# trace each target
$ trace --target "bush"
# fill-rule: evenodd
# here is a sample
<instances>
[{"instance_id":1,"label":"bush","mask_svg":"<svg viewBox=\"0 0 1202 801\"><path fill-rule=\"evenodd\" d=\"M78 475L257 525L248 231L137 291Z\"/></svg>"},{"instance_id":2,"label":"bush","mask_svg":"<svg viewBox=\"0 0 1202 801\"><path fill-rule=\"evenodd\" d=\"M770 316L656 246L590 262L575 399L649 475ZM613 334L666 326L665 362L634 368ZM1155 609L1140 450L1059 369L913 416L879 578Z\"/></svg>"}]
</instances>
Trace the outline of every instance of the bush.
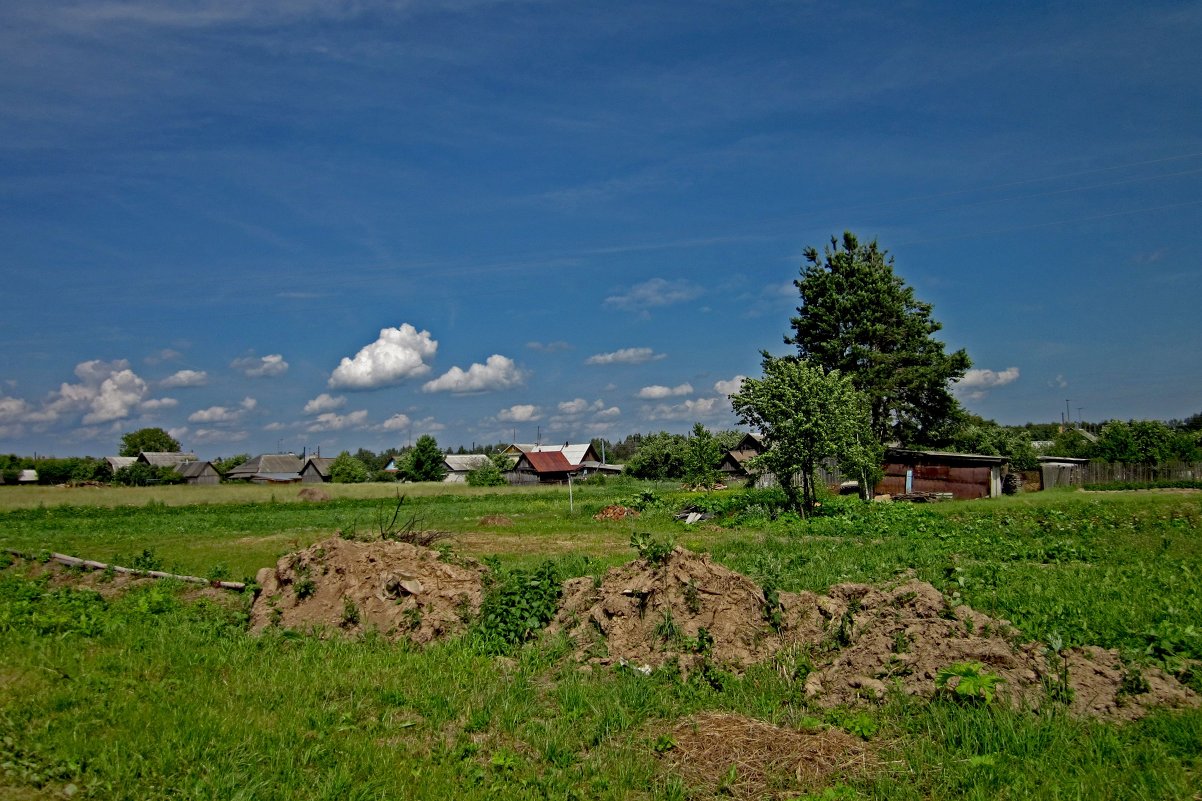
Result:
<instances>
[{"instance_id":1,"label":"bush","mask_svg":"<svg viewBox=\"0 0 1202 801\"><path fill-rule=\"evenodd\" d=\"M342 451L329 466L329 474L333 483L363 483L371 480L371 475L366 465L361 461L350 455L348 451Z\"/></svg>"},{"instance_id":2,"label":"bush","mask_svg":"<svg viewBox=\"0 0 1202 801\"><path fill-rule=\"evenodd\" d=\"M489 486L505 486L507 482L504 474L492 460L471 471L467 474L466 481L470 486L482 487Z\"/></svg>"}]
</instances>

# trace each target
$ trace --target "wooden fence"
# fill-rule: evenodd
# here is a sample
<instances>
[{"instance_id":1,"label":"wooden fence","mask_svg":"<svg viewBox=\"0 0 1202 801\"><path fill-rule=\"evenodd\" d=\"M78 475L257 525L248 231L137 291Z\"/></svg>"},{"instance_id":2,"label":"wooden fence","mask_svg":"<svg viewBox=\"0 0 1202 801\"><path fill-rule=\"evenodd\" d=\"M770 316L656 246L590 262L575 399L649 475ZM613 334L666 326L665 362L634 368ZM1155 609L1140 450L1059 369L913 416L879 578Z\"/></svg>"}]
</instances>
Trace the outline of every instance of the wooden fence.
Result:
<instances>
[{"instance_id":1,"label":"wooden fence","mask_svg":"<svg viewBox=\"0 0 1202 801\"><path fill-rule=\"evenodd\" d=\"M1193 480L1202 480L1202 463L1174 463L1158 465L1145 464L1133 465L1118 463L1090 462L1082 467L1083 483L1139 482Z\"/></svg>"}]
</instances>

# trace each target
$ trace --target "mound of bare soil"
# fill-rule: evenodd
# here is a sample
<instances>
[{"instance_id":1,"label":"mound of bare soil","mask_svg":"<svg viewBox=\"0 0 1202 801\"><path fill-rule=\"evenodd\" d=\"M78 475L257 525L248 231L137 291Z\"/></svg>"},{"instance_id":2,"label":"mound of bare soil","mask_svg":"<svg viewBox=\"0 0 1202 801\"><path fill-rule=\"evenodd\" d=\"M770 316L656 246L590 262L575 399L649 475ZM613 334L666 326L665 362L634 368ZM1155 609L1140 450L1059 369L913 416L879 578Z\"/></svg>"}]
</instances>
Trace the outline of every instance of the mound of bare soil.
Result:
<instances>
[{"instance_id":1,"label":"mound of bare soil","mask_svg":"<svg viewBox=\"0 0 1202 801\"><path fill-rule=\"evenodd\" d=\"M752 799L796 798L799 790L814 789L864 772L873 759L866 743L838 729L824 728L812 731L797 731L735 714L710 712L687 719L672 729L670 748L664 751L664 758L692 789L719 796Z\"/></svg>"},{"instance_id":2,"label":"mound of bare soil","mask_svg":"<svg viewBox=\"0 0 1202 801\"><path fill-rule=\"evenodd\" d=\"M608 570L598 587L589 577L566 582L560 611L550 629L566 631L576 644L579 658L598 664L627 664L644 671L676 660L685 673L708 661L735 672L770 658L787 647L805 652L814 667L805 680L805 693L819 706L854 705L882 701L890 690L924 698L936 695L938 672L955 663L981 663L980 671L1000 678L997 695L1015 706L1037 708L1051 696L1067 701L1072 714L1135 720L1153 707L1198 706L1200 697L1169 675L1152 667L1129 674L1116 652L1090 646L1051 654L1039 643L1021 644L1019 633L1005 620L995 619L962 605L953 608L933 585L912 579L886 589L857 583L832 586L826 595L765 592L754 580L679 547L661 562L642 559Z\"/></svg>"},{"instance_id":3,"label":"mound of bare soil","mask_svg":"<svg viewBox=\"0 0 1202 801\"><path fill-rule=\"evenodd\" d=\"M599 521L620 521L629 518L636 518L641 515L637 510L620 505L614 505L606 506L593 516L593 519Z\"/></svg>"},{"instance_id":4,"label":"mound of bare soil","mask_svg":"<svg viewBox=\"0 0 1202 801\"><path fill-rule=\"evenodd\" d=\"M465 622L478 614L482 599L482 568L474 565L462 566L440 561L440 555L432 550L396 541L361 542L332 538L280 559L275 568L260 569L256 581L263 587L252 608L251 627L255 632L274 625L297 629L356 632L372 627L391 639L405 638L420 644L464 630Z\"/></svg>"},{"instance_id":5,"label":"mound of bare soil","mask_svg":"<svg viewBox=\"0 0 1202 801\"><path fill-rule=\"evenodd\" d=\"M684 671L708 658L728 667L741 668L768 658L790 642L817 638L821 632L817 615L808 613L815 607L813 595L780 593L778 605L771 605L762 588L748 578L703 556L678 547L662 562L642 559L609 570L598 587L590 577L566 581L561 609L549 629L567 631L584 654L601 664L622 663L654 667L678 659Z\"/></svg>"},{"instance_id":6,"label":"mound of bare soil","mask_svg":"<svg viewBox=\"0 0 1202 801\"><path fill-rule=\"evenodd\" d=\"M936 587L913 579L889 590L856 584L837 585L818 601L829 635L823 643L830 649L823 665L806 679L805 693L824 706L881 700L892 686L911 696L931 697L937 692L936 677L941 669L955 663L976 662L1003 681L997 694L1016 706L1037 708L1049 698L1049 686L1063 685L1067 675L1067 694L1061 688L1056 694L1069 700L1069 710L1076 714L1125 719L1141 718L1150 707L1178 707L1198 704L1199 698L1169 675L1153 667L1140 670L1147 686L1137 693L1123 692L1126 671L1116 651L1093 647L1068 649L1062 656L1037 643L1019 644L1020 634L1006 621L992 618L964 605L950 607Z\"/></svg>"}]
</instances>

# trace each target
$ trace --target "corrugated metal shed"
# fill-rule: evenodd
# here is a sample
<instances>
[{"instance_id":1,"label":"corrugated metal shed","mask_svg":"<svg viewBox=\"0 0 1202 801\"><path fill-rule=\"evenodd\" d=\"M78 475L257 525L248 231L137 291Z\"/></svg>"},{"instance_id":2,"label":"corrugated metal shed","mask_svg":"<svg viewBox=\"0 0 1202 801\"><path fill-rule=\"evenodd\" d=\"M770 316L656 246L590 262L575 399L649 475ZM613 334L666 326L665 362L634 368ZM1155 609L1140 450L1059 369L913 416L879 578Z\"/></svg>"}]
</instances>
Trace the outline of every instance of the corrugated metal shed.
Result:
<instances>
[{"instance_id":1,"label":"corrugated metal shed","mask_svg":"<svg viewBox=\"0 0 1202 801\"><path fill-rule=\"evenodd\" d=\"M874 488L875 493L895 495L925 492L950 493L957 499L987 498L1000 496L1002 467L1009 461L1004 457L987 455L891 448L886 450L884 461L884 479Z\"/></svg>"}]
</instances>

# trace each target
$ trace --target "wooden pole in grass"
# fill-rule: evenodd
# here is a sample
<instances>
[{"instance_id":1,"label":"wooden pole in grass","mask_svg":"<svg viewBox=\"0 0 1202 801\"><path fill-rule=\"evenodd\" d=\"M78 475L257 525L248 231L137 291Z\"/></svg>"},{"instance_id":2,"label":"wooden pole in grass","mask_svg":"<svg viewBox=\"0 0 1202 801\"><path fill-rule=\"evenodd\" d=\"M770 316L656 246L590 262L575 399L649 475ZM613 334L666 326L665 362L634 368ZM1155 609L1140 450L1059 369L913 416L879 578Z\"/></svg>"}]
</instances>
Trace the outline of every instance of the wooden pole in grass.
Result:
<instances>
[{"instance_id":1,"label":"wooden pole in grass","mask_svg":"<svg viewBox=\"0 0 1202 801\"><path fill-rule=\"evenodd\" d=\"M209 585L216 588L241 591L246 588L245 583L240 582L213 580L201 577L176 574L155 570L145 570L114 565L58 553L49 553L48 560L72 567L89 570L100 571L110 570L116 573L163 579L173 579L189 583ZM20 558L32 561L39 560L40 556L32 556L9 548L9 553Z\"/></svg>"}]
</instances>

